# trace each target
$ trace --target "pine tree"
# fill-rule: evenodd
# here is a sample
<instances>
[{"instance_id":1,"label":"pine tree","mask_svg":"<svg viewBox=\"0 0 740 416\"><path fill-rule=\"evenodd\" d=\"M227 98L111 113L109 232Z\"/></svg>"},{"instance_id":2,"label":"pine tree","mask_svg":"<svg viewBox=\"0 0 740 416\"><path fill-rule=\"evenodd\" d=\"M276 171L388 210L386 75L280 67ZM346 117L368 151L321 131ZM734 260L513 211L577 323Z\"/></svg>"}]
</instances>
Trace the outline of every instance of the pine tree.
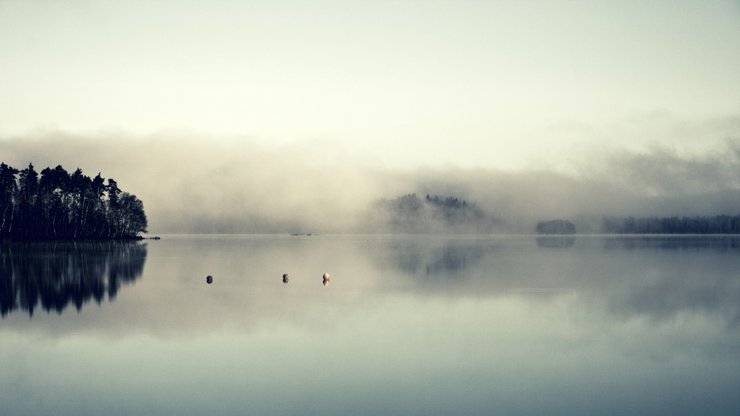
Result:
<instances>
[{"instance_id":1,"label":"pine tree","mask_svg":"<svg viewBox=\"0 0 740 416\"><path fill-rule=\"evenodd\" d=\"M70 175L62 166L43 169L39 176L31 163L26 169L18 170L3 163L0 166L0 238L29 239L132 238L147 230L147 221L142 202L134 195L122 191L114 179L105 180L99 172L92 180L78 168Z\"/></svg>"}]
</instances>

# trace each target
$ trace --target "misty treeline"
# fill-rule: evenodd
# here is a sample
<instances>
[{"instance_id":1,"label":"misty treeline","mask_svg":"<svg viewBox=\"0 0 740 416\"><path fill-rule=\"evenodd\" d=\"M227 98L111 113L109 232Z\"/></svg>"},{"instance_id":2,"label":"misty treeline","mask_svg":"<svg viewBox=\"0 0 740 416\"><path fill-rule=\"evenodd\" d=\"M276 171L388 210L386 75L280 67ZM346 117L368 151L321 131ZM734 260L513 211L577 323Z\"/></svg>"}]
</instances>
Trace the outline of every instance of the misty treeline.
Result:
<instances>
[{"instance_id":1,"label":"misty treeline","mask_svg":"<svg viewBox=\"0 0 740 416\"><path fill-rule=\"evenodd\" d=\"M375 203L376 210L391 231L412 232L491 232L500 221L486 213L473 203L468 203L466 200L451 196L427 195L423 198L414 193L391 199L383 199Z\"/></svg>"},{"instance_id":2,"label":"misty treeline","mask_svg":"<svg viewBox=\"0 0 740 416\"><path fill-rule=\"evenodd\" d=\"M433 195L419 196L414 192L396 198L378 200L375 205L376 224L387 227L386 231L412 233L422 232L483 233L498 232L504 224L502 220L479 208L476 204L457 197ZM602 217L600 227L596 218L593 225L583 224L585 229L609 234L740 234L740 215L715 215L717 216L669 217ZM538 222L534 228L538 234L575 234L577 226L565 218Z\"/></svg>"},{"instance_id":3,"label":"misty treeline","mask_svg":"<svg viewBox=\"0 0 740 416\"><path fill-rule=\"evenodd\" d=\"M544 221L538 222L535 229L537 233L544 234L576 234L576 229L575 225L571 222L567 220L558 219L556 220Z\"/></svg>"},{"instance_id":4,"label":"misty treeline","mask_svg":"<svg viewBox=\"0 0 740 416\"><path fill-rule=\"evenodd\" d=\"M624 218L608 217L603 218L602 230L606 233L631 234L740 234L740 215L731 216L727 215L719 215L717 216L675 217L645 217L641 218L629 217Z\"/></svg>"},{"instance_id":5,"label":"misty treeline","mask_svg":"<svg viewBox=\"0 0 740 416\"><path fill-rule=\"evenodd\" d=\"M92 178L86 176L78 167L71 175L62 166L48 167L37 173L32 164L21 171L2 162L0 166L0 239L116 239L135 238L140 232L146 232L147 221L142 202L134 195L122 191L114 179L105 179L99 174Z\"/></svg>"}]
</instances>

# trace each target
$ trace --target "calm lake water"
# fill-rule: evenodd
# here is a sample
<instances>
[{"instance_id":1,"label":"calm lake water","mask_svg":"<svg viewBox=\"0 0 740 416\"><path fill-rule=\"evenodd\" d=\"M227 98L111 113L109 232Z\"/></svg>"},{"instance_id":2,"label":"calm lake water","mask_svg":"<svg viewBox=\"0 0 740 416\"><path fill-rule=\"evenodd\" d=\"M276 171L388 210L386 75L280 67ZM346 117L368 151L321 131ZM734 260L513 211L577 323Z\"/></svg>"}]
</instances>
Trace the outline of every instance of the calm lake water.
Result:
<instances>
[{"instance_id":1,"label":"calm lake water","mask_svg":"<svg viewBox=\"0 0 740 416\"><path fill-rule=\"evenodd\" d=\"M162 240L139 243L0 243L0 414L7 415L533 415L739 415L740 406L740 237L580 237L574 238L401 236L165 236ZM331 285L322 285L322 273L331 272ZM283 284L282 273L289 273L289 283Z\"/></svg>"}]
</instances>

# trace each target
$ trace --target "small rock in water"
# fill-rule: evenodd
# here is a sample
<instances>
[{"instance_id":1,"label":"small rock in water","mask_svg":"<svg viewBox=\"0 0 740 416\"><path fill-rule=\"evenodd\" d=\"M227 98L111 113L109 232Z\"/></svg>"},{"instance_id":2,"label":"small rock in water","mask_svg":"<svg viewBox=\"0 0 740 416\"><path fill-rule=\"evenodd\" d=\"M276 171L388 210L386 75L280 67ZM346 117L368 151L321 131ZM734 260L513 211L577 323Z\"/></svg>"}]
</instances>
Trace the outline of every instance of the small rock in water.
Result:
<instances>
[{"instance_id":1,"label":"small rock in water","mask_svg":"<svg viewBox=\"0 0 740 416\"><path fill-rule=\"evenodd\" d=\"M331 275L327 272L328 273L324 273L322 277L323 277L323 283L325 286L329 286L331 281L330 276Z\"/></svg>"},{"instance_id":2,"label":"small rock in water","mask_svg":"<svg viewBox=\"0 0 740 416\"><path fill-rule=\"evenodd\" d=\"M206 282L209 284L212 284L213 280L213 277L210 275L209 274L206 278Z\"/></svg>"},{"instance_id":3,"label":"small rock in water","mask_svg":"<svg viewBox=\"0 0 740 416\"><path fill-rule=\"evenodd\" d=\"M286 285L289 281L289 275L286 273L282 275L283 283L286 283Z\"/></svg>"}]
</instances>

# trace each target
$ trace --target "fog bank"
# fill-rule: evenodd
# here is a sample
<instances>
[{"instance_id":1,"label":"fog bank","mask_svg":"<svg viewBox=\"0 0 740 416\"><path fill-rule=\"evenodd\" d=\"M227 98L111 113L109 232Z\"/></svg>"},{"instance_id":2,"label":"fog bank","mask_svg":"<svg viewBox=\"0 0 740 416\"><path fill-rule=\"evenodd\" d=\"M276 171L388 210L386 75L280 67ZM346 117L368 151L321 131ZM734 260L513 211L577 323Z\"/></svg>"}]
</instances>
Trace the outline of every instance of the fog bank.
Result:
<instances>
[{"instance_id":1,"label":"fog bank","mask_svg":"<svg viewBox=\"0 0 740 416\"><path fill-rule=\"evenodd\" d=\"M266 146L248 138L217 139L170 133L133 137L120 133L77 135L65 133L47 133L38 135L0 138L0 160L21 169L31 162L39 169L60 164L70 171L80 166L86 174L116 179L120 187L143 200L152 233L366 232L383 231L378 224L368 221L375 201L410 193L452 196L466 199L502 221L499 232L531 232L538 219L570 218L583 230L595 227L603 215L644 216L740 214L740 139L728 139L725 145L712 151L687 154L662 146L640 151L621 149L597 149L576 159L562 155L554 155L560 168L566 160L569 169L550 169L510 170L433 167L406 169L388 169L334 144L318 141Z\"/></svg>"}]
</instances>

